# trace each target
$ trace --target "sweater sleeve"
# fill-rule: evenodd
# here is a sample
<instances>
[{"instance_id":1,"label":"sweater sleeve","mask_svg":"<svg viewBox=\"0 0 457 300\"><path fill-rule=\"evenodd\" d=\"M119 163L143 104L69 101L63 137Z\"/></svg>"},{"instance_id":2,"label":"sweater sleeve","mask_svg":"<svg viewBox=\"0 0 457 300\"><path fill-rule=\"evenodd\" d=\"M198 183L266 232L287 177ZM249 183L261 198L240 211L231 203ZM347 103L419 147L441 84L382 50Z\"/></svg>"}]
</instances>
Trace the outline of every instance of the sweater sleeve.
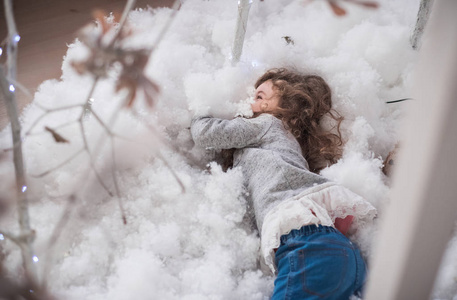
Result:
<instances>
[{"instance_id":1,"label":"sweater sleeve","mask_svg":"<svg viewBox=\"0 0 457 300\"><path fill-rule=\"evenodd\" d=\"M192 119L191 128L192 137L196 144L203 147L218 149L242 148L253 145L258 144L262 138L271 126L273 121L273 116L267 114L263 114L256 118L248 119L239 117L231 120L227 120L210 117L200 117Z\"/></svg>"}]
</instances>

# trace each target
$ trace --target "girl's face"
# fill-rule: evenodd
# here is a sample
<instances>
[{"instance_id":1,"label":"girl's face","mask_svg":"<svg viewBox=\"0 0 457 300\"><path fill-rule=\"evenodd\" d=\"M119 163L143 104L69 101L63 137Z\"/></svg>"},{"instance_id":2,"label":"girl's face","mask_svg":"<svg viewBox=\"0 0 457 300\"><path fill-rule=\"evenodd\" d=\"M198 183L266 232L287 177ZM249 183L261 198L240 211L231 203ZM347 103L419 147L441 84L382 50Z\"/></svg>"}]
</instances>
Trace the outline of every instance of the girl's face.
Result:
<instances>
[{"instance_id":1,"label":"girl's face","mask_svg":"<svg viewBox=\"0 0 457 300\"><path fill-rule=\"evenodd\" d=\"M278 108L279 102L279 98L273 89L273 84L271 79L260 84L256 90L254 101L255 99L255 103L251 104L251 107L254 113L271 111Z\"/></svg>"}]
</instances>

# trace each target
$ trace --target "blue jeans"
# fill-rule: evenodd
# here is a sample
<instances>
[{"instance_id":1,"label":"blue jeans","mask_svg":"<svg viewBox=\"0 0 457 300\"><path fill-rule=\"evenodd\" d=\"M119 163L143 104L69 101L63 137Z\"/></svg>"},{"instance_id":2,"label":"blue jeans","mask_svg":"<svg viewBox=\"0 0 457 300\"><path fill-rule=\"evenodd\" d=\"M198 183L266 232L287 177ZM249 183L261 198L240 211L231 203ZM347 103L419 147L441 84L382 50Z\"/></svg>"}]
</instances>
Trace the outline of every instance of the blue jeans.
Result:
<instances>
[{"instance_id":1,"label":"blue jeans","mask_svg":"<svg viewBox=\"0 0 457 300\"><path fill-rule=\"evenodd\" d=\"M298 230L292 230L289 234L281 236L281 243L276 253L276 264L278 268L278 275L276 279L272 300L301 299L334 299L343 300L348 299L351 295L360 293L365 280L366 272L366 266L358 248L346 237L334 228L320 225L307 225Z\"/></svg>"}]
</instances>

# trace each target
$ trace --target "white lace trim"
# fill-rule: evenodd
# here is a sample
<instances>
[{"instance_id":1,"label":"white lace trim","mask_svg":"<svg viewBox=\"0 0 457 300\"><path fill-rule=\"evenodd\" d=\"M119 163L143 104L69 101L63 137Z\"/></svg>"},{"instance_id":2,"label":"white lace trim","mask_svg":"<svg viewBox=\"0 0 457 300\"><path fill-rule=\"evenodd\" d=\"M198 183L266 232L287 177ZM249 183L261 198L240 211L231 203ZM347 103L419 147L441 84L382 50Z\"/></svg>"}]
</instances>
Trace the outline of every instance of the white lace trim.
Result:
<instances>
[{"instance_id":1,"label":"white lace trim","mask_svg":"<svg viewBox=\"0 0 457 300\"><path fill-rule=\"evenodd\" d=\"M344 218L350 215L354 216L353 224L357 227L357 222L362 219L372 219L376 214L376 209L368 202L345 187L330 182L313 187L298 195L286 200L274 208L265 216L262 228L261 243L261 251L267 265L273 273L277 273L274 261L274 249L278 248L280 244L280 236L290 233L292 229L298 229L306 225L315 224L334 227L334 222L336 218Z\"/></svg>"}]
</instances>

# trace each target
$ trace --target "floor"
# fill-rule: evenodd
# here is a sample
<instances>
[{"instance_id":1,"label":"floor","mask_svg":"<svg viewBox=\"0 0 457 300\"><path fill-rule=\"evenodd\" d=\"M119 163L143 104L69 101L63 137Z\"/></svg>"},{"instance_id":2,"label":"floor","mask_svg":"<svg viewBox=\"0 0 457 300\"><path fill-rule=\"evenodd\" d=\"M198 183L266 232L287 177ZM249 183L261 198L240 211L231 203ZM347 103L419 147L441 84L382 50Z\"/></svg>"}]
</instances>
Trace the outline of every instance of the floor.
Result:
<instances>
[{"instance_id":1,"label":"floor","mask_svg":"<svg viewBox=\"0 0 457 300\"><path fill-rule=\"evenodd\" d=\"M40 83L47 79L60 78L62 61L67 49L67 45L73 41L77 30L93 20L92 11L96 9L101 9L107 12L117 12L121 14L126 1L122 0L38 0L15 0L13 5L16 23L21 39L18 45L18 69L17 80L31 92L32 96ZM174 0L137 0L135 7L169 7L173 4ZM0 41L7 37L3 0L0 4ZM4 128L9 121L6 112L3 97L0 92L0 129ZM22 92L17 92L17 99L19 110L28 104L32 99ZM0 63L4 64L6 55L4 50L0 59Z\"/></svg>"}]
</instances>

